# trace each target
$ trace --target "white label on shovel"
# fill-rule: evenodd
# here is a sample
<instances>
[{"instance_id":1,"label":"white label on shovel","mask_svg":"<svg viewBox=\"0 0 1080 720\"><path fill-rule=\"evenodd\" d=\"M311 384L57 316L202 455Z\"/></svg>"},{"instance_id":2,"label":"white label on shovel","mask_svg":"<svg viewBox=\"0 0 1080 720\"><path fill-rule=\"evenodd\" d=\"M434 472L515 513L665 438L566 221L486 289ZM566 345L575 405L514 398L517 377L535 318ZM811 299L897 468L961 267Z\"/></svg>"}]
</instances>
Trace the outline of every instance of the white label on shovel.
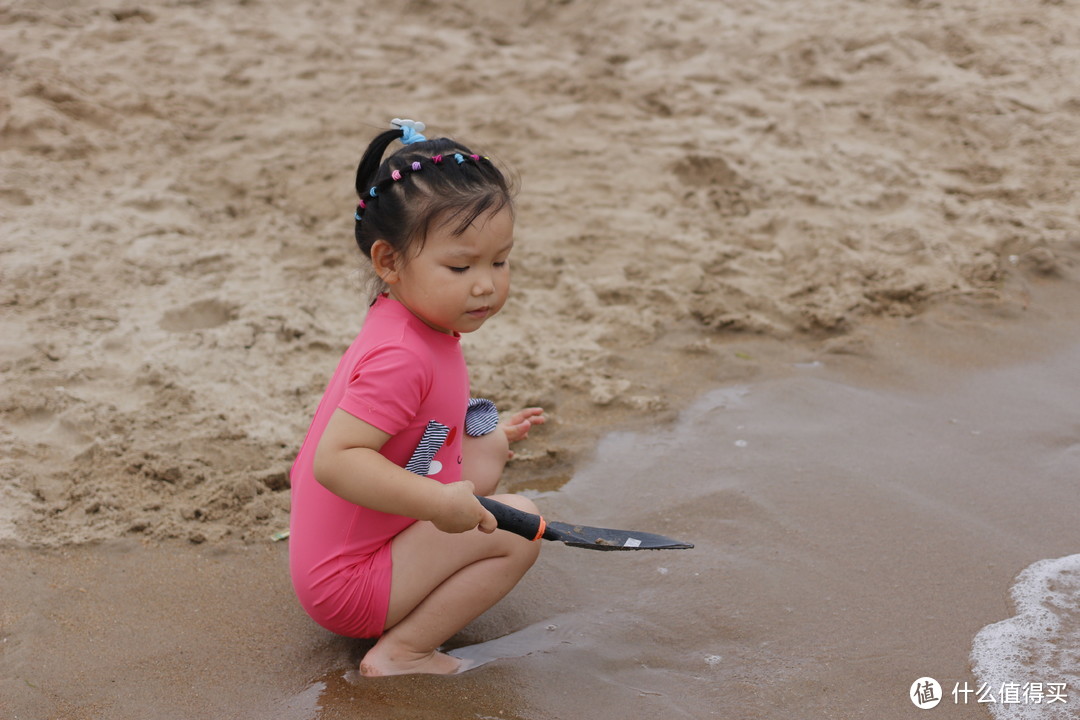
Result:
<instances>
[{"instance_id":1,"label":"white label on shovel","mask_svg":"<svg viewBox=\"0 0 1080 720\"><path fill-rule=\"evenodd\" d=\"M634 538L627 538L624 543L624 547L639 547L641 544L641 540Z\"/></svg>"}]
</instances>

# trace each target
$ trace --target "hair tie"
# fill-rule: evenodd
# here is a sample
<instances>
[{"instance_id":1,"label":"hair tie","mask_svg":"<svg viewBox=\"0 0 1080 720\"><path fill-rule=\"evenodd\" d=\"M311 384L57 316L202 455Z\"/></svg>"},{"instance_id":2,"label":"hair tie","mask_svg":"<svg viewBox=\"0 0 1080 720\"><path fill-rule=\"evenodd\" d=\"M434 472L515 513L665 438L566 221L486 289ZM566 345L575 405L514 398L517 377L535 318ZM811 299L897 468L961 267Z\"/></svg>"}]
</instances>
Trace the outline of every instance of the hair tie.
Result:
<instances>
[{"instance_id":1,"label":"hair tie","mask_svg":"<svg viewBox=\"0 0 1080 720\"><path fill-rule=\"evenodd\" d=\"M411 168L414 172L416 171L420 171L422 166L420 162L419 161L415 161L411 164Z\"/></svg>"},{"instance_id":2,"label":"hair tie","mask_svg":"<svg viewBox=\"0 0 1080 720\"><path fill-rule=\"evenodd\" d=\"M434 164L439 164L441 163L443 159L443 155L439 154L440 155L436 155L431 158Z\"/></svg>"},{"instance_id":3,"label":"hair tie","mask_svg":"<svg viewBox=\"0 0 1080 720\"><path fill-rule=\"evenodd\" d=\"M462 154L458 153L455 153L453 157L458 162L456 163L461 164L464 162L464 158Z\"/></svg>"},{"instance_id":4,"label":"hair tie","mask_svg":"<svg viewBox=\"0 0 1080 720\"><path fill-rule=\"evenodd\" d=\"M376 188L375 186L372 186L369 191L369 195L373 198L377 197Z\"/></svg>"},{"instance_id":5,"label":"hair tie","mask_svg":"<svg viewBox=\"0 0 1080 720\"><path fill-rule=\"evenodd\" d=\"M391 174L391 176L394 181L400 181L402 176L400 170L395 169Z\"/></svg>"},{"instance_id":6,"label":"hair tie","mask_svg":"<svg viewBox=\"0 0 1080 720\"><path fill-rule=\"evenodd\" d=\"M481 158L480 157L480 156L476 154L472 154L470 157L476 162L479 162Z\"/></svg>"},{"instance_id":7,"label":"hair tie","mask_svg":"<svg viewBox=\"0 0 1080 720\"><path fill-rule=\"evenodd\" d=\"M354 218L356 222L360 222L362 221L362 217L359 212L360 211L358 211L354 213Z\"/></svg>"},{"instance_id":8,"label":"hair tie","mask_svg":"<svg viewBox=\"0 0 1080 720\"><path fill-rule=\"evenodd\" d=\"M360 199L358 204L358 208L362 209L366 209L367 205L363 199Z\"/></svg>"},{"instance_id":9,"label":"hair tie","mask_svg":"<svg viewBox=\"0 0 1080 720\"><path fill-rule=\"evenodd\" d=\"M426 125L422 122L398 118L394 118L391 122L392 127L400 128L402 132L401 141L403 145L408 145L419 142L423 142L428 139L420 133L426 129Z\"/></svg>"}]
</instances>

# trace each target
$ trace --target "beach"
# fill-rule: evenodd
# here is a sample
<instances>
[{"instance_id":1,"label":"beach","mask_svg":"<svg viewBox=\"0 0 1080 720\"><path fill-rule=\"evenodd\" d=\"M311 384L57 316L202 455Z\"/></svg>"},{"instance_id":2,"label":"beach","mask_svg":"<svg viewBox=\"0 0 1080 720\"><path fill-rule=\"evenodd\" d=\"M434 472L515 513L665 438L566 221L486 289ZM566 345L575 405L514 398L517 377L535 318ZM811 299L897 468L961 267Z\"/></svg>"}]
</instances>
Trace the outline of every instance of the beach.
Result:
<instances>
[{"instance_id":1,"label":"beach","mask_svg":"<svg viewBox=\"0 0 1080 720\"><path fill-rule=\"evenodd\" d=\"M1076 556L1080 533L1072 521L1077 475L1076 394L1069 383L1080 354L1075 313L985 321L977 314L937 313L875 332L876 342L858 357L809 352L770 342L739 343L733 352L767 361L769 372L714 387L666 426L607 433L565 486L537 497L549 518L658 531L697 544L691 551L600 553L550 543L520 587L453 641L454 647L493 640L505 658L452 678L418 677L363 680L355 669L368 643L335 637L311 623L292 598L283 543L201 543L123 538L55 548L5 547L1 549L5 710L11 717L446 718L690 717L745 718L921 718L907 693L916 678L933 677L942 685L948 717L988 718L992 705L950 693L989 682L972 671L972 640L981 630L1017 619L1008 592L1018 574L1038 560ZM1063 653L999 665L1008 683L1075 683L1076 594L1054 608L1064 625L1054 634L1039 624L1040 645ZM1023 718L1076 717L1072 689L1062 715L1044 714L1051 706L1016 704Z\"/></svg>"},{"instance_id":2,"label":"beach","mask_svg":"<svg viewBox=\"0 0 1080 720\"><path fill-rule=\"evenodd\" d=\"M1067 680L1080 642L1069 591L1055 605L1058 635L1028 638L1027 665L997 651L1015 637L999 625L1028 606L1009 591L1032 564L1080 554L1076 524L1078 323L1080 223L1075 204L1080 122L1080 19L1068 2L949 4L929 2L693 2L438 4L421 0L359 9L339 0L143 3L19 2L0 5L0 446L0 714L9 717L440 717L905 718L917 713L908 686L924 675L940 681L950 717L1027 717L1021 703L953 702L963 683ZM654 531L696 543L690 552L600 554L549 544L520 588L452 641L460 647L514 633L499 660L457 677L360 681L354 674L364 643L329 636L298 609L287 575L288 470L330 373L363 321L366 289L351 232L355 165L368 141L394 117L413 117L490 155L519 181L512 297L500 315L464 341L474 392L508 409L541 404L551 419L519 447L502 487L531 495L549 518ZM1080 716L1080 698L1026 710ZM1068 587L1072 564L1049 568L1053 588Z\"/></svg>"}]
</instances>

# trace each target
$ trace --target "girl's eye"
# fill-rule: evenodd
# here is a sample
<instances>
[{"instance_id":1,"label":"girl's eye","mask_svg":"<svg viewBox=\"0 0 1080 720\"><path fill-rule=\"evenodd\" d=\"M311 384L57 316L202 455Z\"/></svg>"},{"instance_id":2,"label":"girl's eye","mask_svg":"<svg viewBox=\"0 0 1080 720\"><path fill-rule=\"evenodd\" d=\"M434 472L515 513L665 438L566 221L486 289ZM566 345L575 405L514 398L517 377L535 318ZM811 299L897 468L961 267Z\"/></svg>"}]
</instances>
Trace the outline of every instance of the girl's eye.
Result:
<instances>
[{"instance_id":1,"label":"girl's eye","mask_svg":"<svg viewBox=\"0 0 1080 720\"><path fill-rule=\"evenodd\" d=\"M493 262L494 267L499 268L501 268L507 265L507 261L499 261L494 263Z\"/></svg>"},{"instance_id":2,"label":"girl's eye","mask_svg":"<svg viewBox=\"0 0 1080 720\"><path fill-rule=\"evenodd\" d=\"M468 266L461 267L449 266L450 270L455 273L463 273L469 269Z\"/></svg>"}]
</instances>

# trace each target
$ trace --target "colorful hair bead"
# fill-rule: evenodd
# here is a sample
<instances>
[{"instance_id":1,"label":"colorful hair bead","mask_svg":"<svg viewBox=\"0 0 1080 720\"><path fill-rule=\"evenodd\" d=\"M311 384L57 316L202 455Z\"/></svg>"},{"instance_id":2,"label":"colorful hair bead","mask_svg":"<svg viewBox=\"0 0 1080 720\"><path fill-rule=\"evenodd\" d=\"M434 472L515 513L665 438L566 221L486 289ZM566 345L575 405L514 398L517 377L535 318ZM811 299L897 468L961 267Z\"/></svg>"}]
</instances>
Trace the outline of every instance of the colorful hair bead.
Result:
<instances>
[{"instance_id":1,"label":"colorful hair bead","mask_svg":"<svg viewBox=\"0 0 1080 720\"><path fill-rule=\"evenodd\" d=\"M439 154L440 155L436 155L431 158L434 164L439 164L441 163L443 159L443 155Z\"/></svg>"},{"instance_id":2,"label":"colorful hair bead","mask_svg":"<svg viewBox=\"0 0 1080 720\"><path fill-rule=\"evenodd\" d=\"M463 155L459 153L455 153L453 157L455 157L454 158L458 164L462 164L464 161L464 157Z\"/></svg>"},{"instance_id":3,"label":"colorful hair bead","mask_svg":"<svg viewBox=\"0 0 1080 720\"><path fill-rule=\"evenodd\" d=\"M375 198L377 195L375 186L374 186L370 188L369 193L370 197Z\"/></svg>"},{"instance_id":4,"label":"colorful hair bead","mask_svg":"<svg viewBox=\"0 0 1080 720\"><path fill-rule=\"evenodd\" d=\"M402 175L400 171L395 169L391 174L391 176L394 181L398 181L401 180Z\"/></svg>"},{"instance_id":5,"label":"colorful hair bead","mask_svg":"<svg viewBox=\"0 0 1080 720\"><path fill-rule=\"evenodd\" d=\"M420 162L419 161L415 161L411 164L411 168L414 172L416 171L420 171L422 166Z\"/></svg>"},{"instance_id":6,"label":"colorful hair bead","mask_svg":"<svg viewBox=\"0 0 1080 720\"><path fill-rule=\"evenodd\" d=\"M472 154L470 157L476 162L479 162L481 158L480 157L480 156L476 154Z\"/></svg>"},{"instance_id":7,"label":"colorful hair bead","mask_svg":"<svg viewBox=\"0 0 1080 720\"><path fill-rule=\"evenodd\" d=\"M366 209L367 205L363 199L361 199L358 204L359 209Z\"/></svg>"}]
</instances>

